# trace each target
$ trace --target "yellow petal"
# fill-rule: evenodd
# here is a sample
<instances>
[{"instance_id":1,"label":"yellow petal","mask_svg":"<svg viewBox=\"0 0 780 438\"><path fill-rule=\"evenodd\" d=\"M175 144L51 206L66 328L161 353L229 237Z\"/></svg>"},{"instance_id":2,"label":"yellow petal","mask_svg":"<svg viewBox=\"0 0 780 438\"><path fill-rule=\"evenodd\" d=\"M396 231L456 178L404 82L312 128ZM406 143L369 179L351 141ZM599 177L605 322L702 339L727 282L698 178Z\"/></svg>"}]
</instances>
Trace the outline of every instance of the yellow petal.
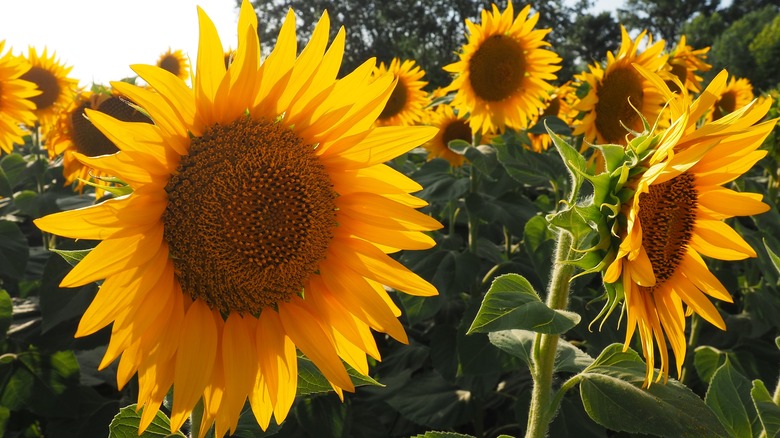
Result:
<instances>
[{"instance_id":1,"label":"yellow petal","mask_svg":"<svg viewBox=\"0 0 780 438\"><path fill-rule=\"evenodd\" d=\"M206 13L198 6L199 28L200 32L198 50L197 68L194 86L196 105L196 123L200 126L209 126L216 122L214 118L214 113L219 111L213 105L220 84L226 72L224 62L224 50L216 28Z\"/></svg>"},{"instance_id":2,"label":"yellow petal","mask_svg":"<svg viewBox=\"0 0 780 438\"><path fill-rule=\"evenodd\" d=\"M754 193L742 193L721 187L708 187L698 194L698 202L702 205L714 211L734 216L742 216L753 215L763 213L770 209L769 205L765 204L761 201L762 195Z\"/></svg>"},{"instance_id":3,"label":"yellow petal","mask_svg":"<svg viewBox=\"0 0 780 438\"><path fill-rule=\"evenodd\" d=\"M725 323L719 312L706 296L692 283L686 279L679 279L673 283L674 290L686 304L702 317L709 322L722 330L726 329Z\"/></svg>"},{"instance_id":4,"label":"yellow petal","mask_svg":"<svg viewBox=\"0 0 780 438\"><path fill-rule=\"evenodd\" d=\"M757 255L753 249L738 233L725 223L720 221L702 220L700 219L696 221L691 243L697 251L710 257L725 260L741 260L750 257L756 257ZM706 250L701 252L697 246L703 247Z\"/></svg>"},{"instance_id":5,"label":"yellow petal","mask_svg":"<svg viewBox=\"0 0 780 438\"><path fill-rule=\"evenodd\" d=\"M390 126L373 129L365 140L355 146L338 154L324 154L321 158L328 167L333 166L339 169L353 169L383 163L401 155L431 139L438 132L438 128L425 126L407 127L398 127Z\"/></svg>"},{"instance_id":6,"label":"yellow petal","mask_svg":"<svg viewBox=\"0 0 780 438\"><path fill-rule=\"evenodd\" d=\"M706 265L699 255L690 246L681 260L679 267L680 272L702 291L707 294L715 298L728 302L733 302L733 300L728 292L719 280L711 273Z\"/></svg>"},{"instance_id":7,"label":"yellow petal","mask_svg":"<svg viewBox=\"0 0 780 438\"><path fill-rule=\"evenodd\" d=\"M408 231L412 230L416 231L441 229L442 225L438 221L427 215L411 208L397 203L377 194L364 192L358 192L339 196L336 200L336 205L339 209L338 217L345 215L351 217L354 221L394 230Z\"/></svg>"},{"instance_id":8,"label":"yellow petal","mask_svg":"<svg viewBox=\"0 0 780 438\"><path fill-rule=\"evenodd\" d=\"M251 324L255 319L250 316L244 318L232 311L225 323L222 338L222 359L225 376L225 395L221 409L226 411L228 418L228 427L231 431L235 432L239 417L247 397L248 391L254 383L257 371L257 354L255 350L255 326Z\"/></svg>"}]
</instances>

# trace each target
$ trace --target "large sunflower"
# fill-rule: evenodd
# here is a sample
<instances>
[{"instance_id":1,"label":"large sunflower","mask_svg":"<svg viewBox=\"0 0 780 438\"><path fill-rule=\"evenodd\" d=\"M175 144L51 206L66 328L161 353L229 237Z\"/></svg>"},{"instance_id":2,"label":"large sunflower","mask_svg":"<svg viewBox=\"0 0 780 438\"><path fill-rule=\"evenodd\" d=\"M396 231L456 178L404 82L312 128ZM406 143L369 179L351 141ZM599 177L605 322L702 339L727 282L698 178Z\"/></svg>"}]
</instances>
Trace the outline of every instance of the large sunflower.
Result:
<instances>
[{"instance_id":1,"label":"large sunflower","mask_svg":"<svg viewBox=\"0 0 780 438\"><path fill-rule=\"evenodd\" d=\"M417 124L422 121L425 115L424 109L428 102L428 93L422 89L428 84L422 80L426 72L416 65L414 60L406 60L402 62L398 58L394 58L387 67L382 61L376 68L373 74L377 77L381 77L389 73L398 79L391 95L377 119L377 125L382 126L409 126Z\"/></svg>"},{"instance_id":2,"label":"large sunflower","mask_svg":"<svg viewBox=\"0 0 780 438\"><path fill-rule=\"evenodd\" d=\"M755 98L752 85L748 79L742 78L731 77L726 86L718 91L717 100L713 106L712 111L708 113L707 117L710 121L719 119L750 103Z\"/></svg>"},{"instance_id":3,"label":"large sunflower","mask_svg":"<svg viewBox=\"0 0 780 438\"><path fill-rule=\"evenodd\" d=\"M694 50L692 46L687 45L685 35L682 35L677 45L670 53L667 62L667 69L673 75L689 90L695 93L700 92L702 88L701 84L703 79L696 72L705 72L711 70L711 65L705 62L709 47ZM674 91L680 91L673 80L667 80L666 82L670 89Z\"/></svg>"},{"instance_id":4,"label":"large sunflower","mask_svg":"<svg viewBox=\"0 0 780 438\"><path fill-rule=\"evenodd\" d=\"M516 18L510 1L502 14L496 5L492 4L492 12L482 11L480 25L476 25L469 20L465 20L469 35L467 44L463 46L459 61L446 66L443 69L456 75L448 90L457 92L451 104L463 115L469 114L469 123L473 132L503 132L506 126L516 129L525 129L530 121L544 105L548 90L553 87L546 81L555 81L561 58L553 52L544 48L550 45L542 39L551 29L534 29L539 17L538 13L529 18L530 6L525 6Z\"/></svg>"},{"instance_id":5,"label":"large sunflower","mask_svg":"<svg viewBox=\"0 0 780 438\"><path fill-rule=\"evenodd\" d=\"M642 69L642 74L656 85L671 102L672 124L660 137L657 148L644 164L647 168L631 185L636 188L634 194L624 207L625 223L617 256L605 271L604 280L622 287L625 298L624 308L627 318L626 347L638 330L647 366L646 385L650 384L654 378L655 344L660 355L660 371L656 381L668 377L669 365L667 341L671 347L679 375L686 352L684 305L720 329L725 329L725 322L706 295L728 302L732 300L727 290L709 270L701 256L725 260L737 260L757 256L751 246L722 220L732 217L759 214L770 208L761 202L762 194L737 192L723 186L749 170L767 151L757 150L778 120L759 123L771 105L771 101L753 102L719 120L697 127L697 123L715 103L716 97L725 86L727 74L725 70L716 76L699 98L691 104L686 95L677 100L661 77Z\"/></svg>"},{"instance_id":6,"label":"large sunflower","mask_svg":"<svg viewBox=\"0 0 780 438\"><path fill-rule=\"evenodd\" d=\"M66 180L66 184L76 183L76 189L80 191L88 180L94 177L98 178L112 175L91 168L81 163L77 158L78 154L90 157L113 154L119 151L116 145L94 126L87 117L85 113L86 109L90 109L110 115L119 120L130 122L141 122L152 123L149 118L120 97L109 94L95 93L88 91L82 91L75 94L71 103L59 113L55 123L47 134L47 146L51 155L55 156L63 155L63 174Z\"/></svg>"},{"instance_id":7,"label":"large sunflower","mask_svg":"<svg viewBox=\"0 0 780 438\"><path fill-rule=\"evenodd\" d=\"M414 209L426 203L408 194L422 187L383 163L429 140L437 131L430 127L375 127L374 122L392 92L393 75L372 79L373 59L337 81L346 38L342 28L328 47L329 19L324 13L306 47L298 57L294 13L290 9L272 53L261 62L255 11L247 0L242 3L238 23L239 43L229 69L225 69L224 52L214 24L200 8L200 49L191 89L179 78L156 66L132 66L150 89L116 81L112 86L147 112L155 124L124 122L97 111L86 110L87 117L121 150L116 154L93 158L77 155L84 164L115 175L135 189L132 194L83 209L58 213L35 221L42 230L72 238L103 240L63 279L63 286L73 287L105 279L79 325L77 336L89 335L113 322L111 339L101 367L120 357L117 380L121 387L137 372L139 386L138 403L143 407L141 431L149 425L172 384L174 389L170 428L180 428L200 398L204 407L201 432L216 422L216 437L234 430L247 397L259 424L266 429L273 415L280 424L289 411L297 390L297 346L322 372L339 394L354 388L342 360L363 374L368 373L367 355L380 359L371 327L405 343L407 337L397 317L400 313L383 286L422 296L436 295L435 288L387 255L398 250L430 248L435 242L422 231L440 228L440 223Z\"/></svg>"},{"instance_id":8,"label":"large sunflower","mask_svg":"<svg viewBox=\"0 0 780 438\"><path fill-rule=\"evenodd\" d=\"M67 67L58 60L54 52L49 57L47 48L39 55L34 47L30 47L27 59L31 66L29 70L20 77L25 80L34 83L41 93L31 98L36 107L35 113L39 123L45 131L53 124L59 110L68 103L76 89L79 80L67 77L73 67Z\"/></svg>"},{"instance_id":9,"label":"large sunflower","mask_svg":"<svg viewBox=\"0 0 780 438\"><path fill-rule=\"evenodd\" d=\"M157 62L157 66L186 81L189 77L190 69L188 58L184 54L182 50L173 50L169 48L167 51L160 55Z\"/></svg>"},{"instance_id":10,"label":"large sunflower","mask_svg":"<svg viewBox=\"0 0 780 438\"><path fill-rule=\"evenodd\" d=\"M606 66L603 70L599 64L590 65L588 72L577 75L578 87L586 86L588 90L587 94L574 104L576 109L584 114L583 118L575 122L573 135L583 134L586 142L601 144L626 144L627 128L636 131L642 131L642 117L654 121L661 111L665 102L663 95L656 87L635 69L634 64L657 73L666 65L667 55L662 54L665 44L662 39L652 44L652 37L648 36L647 47L642 53L638 53L639 48L647 33L646 31L639 34L633 41L621 24L622 42L617 55L608 51Z\"/></svg>"},{"instance_id":11,"label":"large sunflower","mask_svg":"<svg viewBox=\"0 0 780 438\"><path fill-rule=\"evenodd\" d=\"M3 55L5 41L0 40L0 150L10 154L14 144L23 144L25 132L22 125L31 126L37 121L34 113L35 105L31 99L40 94L35 84L20 78L29 70L30 65L24 60L11 54L10 50Z\"/></svg>"}]
</instances>

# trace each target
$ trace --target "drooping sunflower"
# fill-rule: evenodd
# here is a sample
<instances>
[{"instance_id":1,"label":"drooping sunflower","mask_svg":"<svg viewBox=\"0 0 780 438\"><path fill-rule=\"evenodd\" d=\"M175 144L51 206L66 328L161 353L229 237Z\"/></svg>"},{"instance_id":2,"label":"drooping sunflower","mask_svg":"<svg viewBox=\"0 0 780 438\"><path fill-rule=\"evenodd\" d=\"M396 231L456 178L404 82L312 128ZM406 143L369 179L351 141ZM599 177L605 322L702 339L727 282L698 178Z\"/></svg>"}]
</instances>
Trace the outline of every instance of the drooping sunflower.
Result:
<instances>
[{"instance_id":1,"label":"drooping sunflower","mask_svg":"<svg viewBox=\"0 0 780 438\"><path fill-rule=\"evenodd\" d=\"M272 53L261 61L255 12L248 0L242 3L238 23L238 44L231 67L225 70L223 49L214 24L199 7L200 41L192 88L167 71L154 66L131 66L150 88L115 81L112 86L147 112L155 124L124 122L97 111L85 110L91 122L119 148L119 153L92 158L77 154L82 163L113 174L134 188L132 194L82 209L57 213L35 221L40 228L65 237L103 240L61 282L68 288L105 279L79 325L77 336L86 336L112 323L111 339L101 367L120 357L117 380L121 387L137 372L139 388L138 405L143 407L141 430L147 428L171 386L175 387L171 416L172 431L182 426L198 400L203 399L202 432L215 423L217 437L234 430L247 397L260 426L266 429L272 416L281 424L289 411L297 390L297 346L322 372L338 393L355 389L342 362L365 374L369 371L366 355L381 359L370 329L381 331L404 343L407 338L385 286L422 297L437 294L434 287L386 254L400 250L430 248L435 242L423 231L441 228L439 222L415 210L426 203L410 194L422 187L383 163L429 140L437 130L431 127L375 127L375 121L392 92L393 76L372 77L373 59L337 80L346 37L342 28L328 48L329 18L324 13L304 50L298 56L294 12L290 9Z\"/></svg>"},{"instance_id":2,"label":"drooping sunflower","mask_svg":"<svg viewBox=\"0 0 780 438\"><path fill-rule=\"evenodd\" d=\"M667 62L667 69L673 75L691 92L697 93L702 90L702 82L703 78L696 73L698 72L705 72L711 70L711 65L705 61L709 47L699 49L695 49L686 43L686 36L682 35L676 47L670 53ZM679 91L675 82L671 80L665 81L672 91Z\"/></svg>"},{"instance_id":3,"label":"drooping sunflower","mask_svg":"<svg viewBox=\"0 0 780 438\"><path fill-rule=\"evenodd\" d=\"M160 55L157 62L157 66L186 81L189 77L190 71L189 59L185 55L182 50L172 50L170 47L167 51Z\"/></svg>"},{"instance_id":4,"label":"drooping sunflower","mask_svg":"<svg viewBox=\"0 0 780 438\"><path fill-rule=\"evenodd\" d=\"M14 144L23 144L25 132L23 126L33 126L36 120L35 105L31 99L40 93L35 84L20 78L29 70L30 65L23 59L14 55L9 51L4 54L5 41L0 39L0 151L11 153Z\"/></svg>"},{"instance_id":5,"label":"drooping sunflower","mask_svg":"<svg viewBox=\"0 0 780 438\"><path fill-rule=\"evenodd\" d=\"M761 201L762 194L740 192L724 187L747 171L768 152L757 149L778 120L762 121L772 101L754 101L726 117L697 127L697 123L716 103L716 97L725 86L727 75L725 71L716 76L693 104L686 96L679 98L669 90L661 77L640 68L643 75L654 83L671 102L670 106L673 122L661 135L657 147L644 165L647 169L632 184L635 193L624 206L625 223L621 231L622 240L614 260L605 271L604 281L622 288L627 322L626 347L638 331L647 366L646 386L653 382L657 351L660 356L660 371L655 381L668 378L669 366L667 343L671 346L679 375L686 355L686 312L682 305L724 331L725 323L707 295L726 302L732 302L729 292L709 270L701 256L724 260L738 260L757 256L749 244L723 220L731 217L761 214L770 208Z\"/></svg>"},{"instance_id":6,"label":"drooping sunflower","mask_svg":"<svg viewBox=\"0 0 780 438\"><path fill-rule=\"evenodd\" d=\"M654 72L660 72L666 63L667 55L662 54L665 44L662 39L652 44L652 37L644 31L633 41L621 24L622 43L617 54L607 53L606 67L602 69L599 64L589 65L589 71L576 75L576 87L587 86L588 93L574 104L574 108L585 115L579 120L575 121L573 135L583 134L586 142L600 144L626 144L627 128L636 131L642 131L642 117L651 120L656 120L665 103L663 95L656 87L635 69L634 64ZM639 54L639 47L647 35L646 49Z\"/></svg>"},{"instance_id":7,"label":"drooping sunflower","mask_svg":"<svg viewBox=\"0 0 780 438\"><path fill-rule=\"evenodd\" d=\"M525 129L530 121L544 105L548 90L553 87L546 81L556 80L555 72L560 69L561 58L552 51L544 48L550 44L542 39L551 29L534 29L540 14L529 17L530 6L526 6L516 17L510 0L503 14L494 3L491 12L483 10L481 16L481 24L476 25L467 19L468 41L462 48L459 61L446 66L444 70L454 74L454 78L447 91L456 91L452 104L460 114L467 115L472 132L503 132L505 128Z\"/></svg>"},{"instance_id":8,"label":"drooping sunflower","mask_svg":"<svg viewBox=\"0 0 780 438\"><path fill-rule=\"evenodd\" d=\"M36 107L35 114L44 132L54 123L57 113L62 107L67 105L78 84L78 80L68 77L72 67L67 67L58 60L54 51L49 57L47 48L39 55L34 47L30 47L27 60L30 64L31 68L20 77L25 80L34 83L41 93L31 98Z\"/></svg>"},{"instance_id":9,"label":"drooping sunflower","mask_svg":"<svg viewBox=\"0 0 780 438\"><path fill-rule=\"evenodd\" d=\"M750 103L755 97L752 85L748 79L742 78L731 77L726 86L718 91L717 100L713 106L712 111L708 113L707 118L710 121L719 119Z\"/></svg>"},{"instance_id":10,"label":"drooping sunflower","mask_svg":"<svg viewBox=\"0 0 780 438\"><path fill-rule=\"evenodd\" d=\"M455 140L462 140L468 143L473 143L473 134L466 118L461 116L455 112L452 106L448 104L441 104L436 107L435 111L430 112L431 125L438 129L437 134L429 141L424 144L429 155L429 159L438 158L442 158L448 161L452 167L458 167L462 166L465 160L464 156L455 152L448 147L449 142ZM495 135L487 134L482 136L481 143L486 144L490 142Z\"/></svg>"},{"instance_id":11,"label":"drooping sunflower","mask_svg":"<svg viewBox=\"0 0 780 438\"><path fill-rule=\"evenodd\" d=\"M47 134L47 147L52 156L63 155L63 174L66 180L66 184L76 184L76 190L81 191L87 181L112 175L85 165L77 159L77 154L90 157L113 154L119 151L116 145L94 126L87 117L85 111L89 109L102 112L122 121L152 123L148 117L119 96L88 91L80 91L74 95L72 102L58 114L56 121Z\"/></svg>"},{"instance_id":12,"label":"drooping sunflower","mask_svg":"<svg viewBox=\"0 0 780 438\"><path fill-rule=\"evenodd\" d=\"M377 126L409 126L417 124L423 120L425 115L424 109L428 102L427 92L422 89L428 84L422 79L426 73L413 60L406 60L402 62L399 58L394 58L387 67L382 61L375 69L374 76L380 77L390 73L398 80L391 96L377 119Z\"/></svg>"},{"instance_id":13,"label":"drooping sunflower","mask_svg":"<svg viewBox=\"0 0 780 438\"><path fill-rule=\"evenodd\" d=\"M570 82L566 83L553 89L543 111L540 112L535 121L541 120L547 116L554 116L560 119L568 125L571 126L578 112L573 109L570 103L573 99L575 91ZM552 143L552 139L547 133L537 134L528 132L528 136L531 141L531 148L536 152L546 151Z\"/></svg>"}]
</instances>

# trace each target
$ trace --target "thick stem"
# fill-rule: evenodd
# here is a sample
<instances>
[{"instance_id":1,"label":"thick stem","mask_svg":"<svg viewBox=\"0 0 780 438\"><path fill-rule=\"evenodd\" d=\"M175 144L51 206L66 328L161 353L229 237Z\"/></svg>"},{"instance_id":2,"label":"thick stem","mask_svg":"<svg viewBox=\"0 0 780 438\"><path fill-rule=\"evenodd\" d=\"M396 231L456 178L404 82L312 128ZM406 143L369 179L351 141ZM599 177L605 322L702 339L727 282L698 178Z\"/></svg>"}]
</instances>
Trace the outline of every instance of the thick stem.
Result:
<instances>
[{"instance_id":1,"label":"thick stem","mask_svg":"<svg viewBox=\"0 0 780 438\"><path fill-rule=\"evenodd\" d=\"M553 369L559 338L558 334L543 334L537 333L533 355L534 363L532 373L534 382L526 434L526 438L542 438L546 436L549 425L557 410L561 398L556 398L553 404L552 393ZM548 289L547 304L551 309L562 310L567 307L570 282L574 272L574 266L564 262L570 258L573 244L572 236L568 231L560 230L557 237L554 264Z\"/></svg>"}]
</instances>

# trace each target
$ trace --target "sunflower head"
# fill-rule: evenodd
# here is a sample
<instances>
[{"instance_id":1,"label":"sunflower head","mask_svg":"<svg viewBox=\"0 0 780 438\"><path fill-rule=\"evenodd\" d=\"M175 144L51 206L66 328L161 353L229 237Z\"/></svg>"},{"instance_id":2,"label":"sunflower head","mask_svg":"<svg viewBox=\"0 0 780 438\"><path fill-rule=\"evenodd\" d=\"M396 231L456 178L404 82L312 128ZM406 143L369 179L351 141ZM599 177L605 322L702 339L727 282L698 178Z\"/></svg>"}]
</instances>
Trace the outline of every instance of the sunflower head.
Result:
<instances>
[{"instance_id":1,"label":"sunflower head","mask_svg":"<svg viewBox=\"0 0 780 438\"><path fill-rule=\"evenodd\" d=\"M718 91L717 100L706 118L710 121L714 121L719 119L750 103L755 97L752 85L748 79L742 78L731 77L728 83L725 87Z\"/></svg>"},{"instance_id":2,"label":"sunflower head","mask_svg":"<svg viewBox=\"0 0 780 438\"><path fill-rule=\"evenodd\" d=\"M571 103L575 91L570 82L566 83L549 91L549 97L544 108L534 120L534 125L546 117L556 117L564 122L566 125L571 126L574 120L577 115L577 111L572 108ZM537 152L546 151L552 143L551 137L546 133L533 133L529 132L528 134L531 144L531 149Z\"/></svg>"},{"instance_id":3,"label":"sunflower head","mask_svg":"<svg viewBox=\"0 0 780 438\"><path fill-rule=\"evenodd\" d=\"M44 131L53 123L60 108L68 104L77 86L78 81L68 76L73 67L67 67L58 60L54 52L49 56L46 47L40 55L34 47L30 47L27 59L30 65L30 69L22 75L21 79L34 83L41 93L30 98L36 106L35 114Z\"/></svg>"},{"instance_id":4,"label":"sunflower head","mask_svg":"<svg viewBox=\"0 0 780 438\"><path fill-rule=\"evenodd\" d=\"M387 66L381 61L372 74L376 77L392 74L396 79L396 83L391 95L377 119L377 126L409 126L417 124L423 121L425 113L424 109L428 102L428 94L423 89L428 83L422 79L426 73L413 60L406 60L402 61L398 58L394 58Z\"/></svg>"},{"instance_id":5,"label":"sunflower head","mask_svg":"<svg viewBox=\"0 0 780 438\"><path fill-rule=\"evenodd\" d=\"M492 11L482 10L480 25L466 19L466 25L469 31L467 43L462 47L459 61L443 67L455 77L447 90L456 92L452 105L463 115L469 114L469 124L473 133L503 132L504 128L524 129L544 105L548 89L552 88L547 81L554 81L562 58L545 47L550 45L543 39L550 29L534 29L539 17L538 13L529 18L530 6L526 6L515 18L511 0L503 13L496 5L492 4Z\"/></svg>"},{"instance_id":6,"label":"sunflower head","mask_svg":"<svg viewBox=\"0 0 780 438\"><path fill-rule=\"evenodd\" d=\"M444 103L436 106L435 110L430 112L430 124L438 129L438 133L428 142L423 145L428 150L428 159L442 158L448 161L452 167L459 167L463 165L465 161L464 155L457 153L448 147L449 143L454 140L460 140L473 145L474 138L467 119L456 112L451 105ZM489 144L495 136L487 133L481 137L480 141L484 144Z\"/></svg>"},{"instance_id":7,"label":"sunflower head","mask_svg":"<svg viewBox=\"0 0 780 438\"><path fill-rule=\"evenodd\" d=\"M383 163L431 139L437 130L431 127L376 127L376 120L392 94L396 79L392 74L372 77L373 59L338 80L346 36L342 28L329 45L329 17L324 13L304 50L298 55L294 11L289 12L270 56L261 58L255 11L247 0L242 2L238 23L238 46L226 69L223 49L214 24L200 8L200 46L191 87L174 74L153 65L131 66L149 88L122 82L111 83L121 95L141 108L154 124L126 121L97 109L84 109L88 120L120 150L116 154L78 157L82 163L126 182L133 192L87 208L59 213L35 220L38 228L70 238L102 241L62 280L63 287L73 287L104 279L97 295L81 320L76 336L86 336L111 324L112 335L101 368L121 356L117 376L120 388L137 372L142 431L150 424L171 386L175 393L171 413L171 430L180 428L200 400L203 406L202 434L214 424L217 437L234 430L247 399L260 426L266 429L273 416L280 424L290 411L297 389L297 349L307 356L322 372L339 395L355 389L343 363L367 375L368 356L381 360L371 329L406 343L399 310L387 292L396 290L422 296L437 294L434 287L387 255L405 249L429 249L435 242L425 232L442 227L437 221L415 209L427 204L409 193L422 190L418 184Z\"/></svg>"},{"instance_id":8,"label":"sunflower head","mask_svg":"<svg viewBox=\"0 0 780 438\"><path fill-rule=\"evenodd\" d=\"M693 49L693 47L686 44L686 38L684 34L680 39L676 47L669 53L669 57L667 61L666 70L680 81L686 88L692 92L697 93L702 90L702 77L697 74L699 72L705 72L711 70L711 65L705 62L708 53L711 48L707 47L700 49ZM675 82L671 80L666 80L667 86L673 91L679 92L679 88Z\"/></svg>"},{"instance_id":9,"label":"sunflower head","mask_svg":"<svg viewBox=\"0 0 780 438\"><path fill-rule=\"evenodd\" d=\"M629 131L642 132L642 119L656 120L663 107L665 101L662 93L638 71L635 65L654 72L660 72L666 64L667 56L663 54L664 40L652 43L652 37L645 32L640 33L633 41L625 28L621 25L622 42L617 54L608 51L606 65L603 69L598 63L590 66L588 71L576 76L579 99L574 104L575 109L581 113L581 117L575 122L573 135L583 134L586 142L601 144L615 144L626 145ZM646 49L640 53L639 48L647 36Z\"/></svg>"},{"instance_id":10,"label":"sunflower head","mask_svg":"<svg viewBox=\"0 0 780 438\"><path fill-rule=\"evenodd\" d=\"M757 150L778 120L761 121L772 102L754 101L723 119L702 124L705 114L716 105L716 97L725 88L727 75L725 71L715 77L698 99L691 101L684 87L679 95L667 87L662 76L640 67L636 70L659 90L668 102L670 120L665 124L646 125L643 133L630 137L625 149L611 144L601 147L606 165L603 173L588 177L595 187L591 202L575 207L576 215L569 213L569 217L587 218L592 230L591 237L583 240L584 257L577 261L588 272L602 272L608 301L599 317L605 317L621 303L627 325L626 349L637 332L647 364L646 384L668 378L670 361L667 349L671 347L679 375L686 352L686 307L719 328L725 329L724 321L708 297L730 302L730 294L708 269L701 256L725 260L737 260L756 256L755 251L722 219L758 214L769 210L759 194L737 192L725 186L750 169L767 151ZM656 378L654 367L659 361L661 369Z\"/></svg>"},{"instance_id":11,"label":"sunflower head","mask_svg":"<svg viewBox=\"0 0 780 438\"><path fill-rule=\"evenodd\" d=\"M123 121L151 123L150 119L129 102L117 95L110 93L110 90L100 90L96 92L82 90L74 94L72 101L58 113L54 123L47 132L47 146L50 156L63 156L63 172L67 184L76 184L76 190L82 191L85 184L101 186L105 183L104 179L113 176L82 164L77 157L84 156L90 158L117 153L120 149L91 123L86 114L87 109L98 111Z\"/></svg>"},{"instance_id":12,"label":"sunflower head","mask_svg":"<svg viewBox=\"0 0 780 438\"><path fill-rule=\"evenodd\" d=\"M158 59L156 65L185 81L189 78L190 70L189 60L182 50L172 50L170 47L166 52L162 53Z\"/></svg>"},{"instance_id":13,"label":"sunflower head","mask_svg":"<svg viewBox=\"0 0 780 438\"><path fill-rule=\"evenodd\" d=\"M3 54L5 41L0 40L0 151L11 153L14 144L23 144L25 132L21 125L33 126L36 121L35 106L32 99L41 94L34 83L22 79L32 66L22 58L15 56L9 51Z\"/></svg>"}]
</instances>

